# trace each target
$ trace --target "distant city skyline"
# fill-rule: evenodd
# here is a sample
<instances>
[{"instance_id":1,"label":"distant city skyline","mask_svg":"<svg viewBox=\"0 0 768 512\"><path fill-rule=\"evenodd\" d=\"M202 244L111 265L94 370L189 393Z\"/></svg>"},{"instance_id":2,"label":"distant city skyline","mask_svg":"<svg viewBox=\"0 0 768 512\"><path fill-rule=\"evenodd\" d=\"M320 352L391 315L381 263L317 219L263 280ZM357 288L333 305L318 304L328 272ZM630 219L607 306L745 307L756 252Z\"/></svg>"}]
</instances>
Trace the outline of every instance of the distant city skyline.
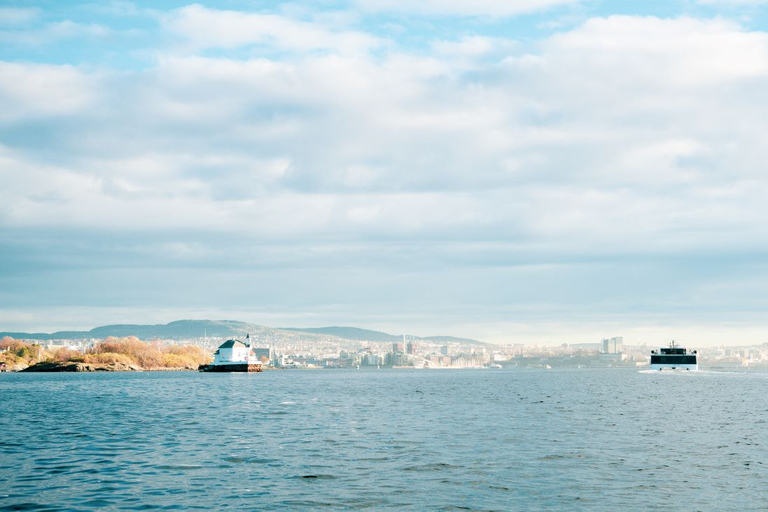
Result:
<instances>
[{"instance_id":1,"label":"distant city skyline","mask_svg":"<svg viewBox=\"0 0 768 512\"><path fill-rule=\"evenodd\" d=\"M164 323L180 319L233 319L275 327L351 326L419 336L445 334L498 343L592 343L622 335L625 344L660 344L676 338L690 345L740 345L768 341L768 200L768 103L768 0L686 0L631 2L612 0L465 0L254 2L249 0L134 2L8 0L0 10L0 331L84 330L113 323Z\"/></svg>"}]
</instances>

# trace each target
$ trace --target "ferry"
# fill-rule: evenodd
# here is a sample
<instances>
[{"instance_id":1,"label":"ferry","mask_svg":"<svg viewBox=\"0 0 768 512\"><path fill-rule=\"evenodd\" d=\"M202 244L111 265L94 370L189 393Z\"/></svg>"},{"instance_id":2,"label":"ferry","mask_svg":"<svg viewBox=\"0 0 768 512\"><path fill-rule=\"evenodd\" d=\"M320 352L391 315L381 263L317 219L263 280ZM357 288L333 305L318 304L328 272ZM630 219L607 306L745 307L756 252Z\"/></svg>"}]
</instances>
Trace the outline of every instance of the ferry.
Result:
<instances>
[{"instance_id":1,"label":"ferry","mask_svg":"<svg viewBox=\"0 0 768 512\"><path fill-rule=\"evenodd\" d=\"M698 370L698 358L696 349L689 353L686 348L678 346L673 340L669 347L661 348L658 351L654 350L651 351L651 357L650 366L651 370L673 369Z\"/></svg>"}]
</instances>

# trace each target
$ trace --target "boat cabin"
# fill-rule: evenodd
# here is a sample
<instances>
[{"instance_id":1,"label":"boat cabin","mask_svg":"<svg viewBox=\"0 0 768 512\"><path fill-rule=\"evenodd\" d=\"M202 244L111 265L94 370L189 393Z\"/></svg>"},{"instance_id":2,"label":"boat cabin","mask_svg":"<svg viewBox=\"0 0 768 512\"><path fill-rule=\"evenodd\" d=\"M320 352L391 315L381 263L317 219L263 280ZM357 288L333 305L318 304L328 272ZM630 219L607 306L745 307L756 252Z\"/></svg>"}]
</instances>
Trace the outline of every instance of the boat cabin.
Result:
<instances>
[{"instance_id":1,"label":"boat cabin","mask_svg":"<svg viewBox=\"0 0 768 512\"><path fill-rule=\"evenodd\" d=\"M656 369L669 368L673 369L680 368L698 370L698 364L697 351L695 350L689 353L686 348L677 346L674 342L668 347L660 348L658 351L654 350L651 351L650 363L651 369Z\"/></svg>"}]
</instances>

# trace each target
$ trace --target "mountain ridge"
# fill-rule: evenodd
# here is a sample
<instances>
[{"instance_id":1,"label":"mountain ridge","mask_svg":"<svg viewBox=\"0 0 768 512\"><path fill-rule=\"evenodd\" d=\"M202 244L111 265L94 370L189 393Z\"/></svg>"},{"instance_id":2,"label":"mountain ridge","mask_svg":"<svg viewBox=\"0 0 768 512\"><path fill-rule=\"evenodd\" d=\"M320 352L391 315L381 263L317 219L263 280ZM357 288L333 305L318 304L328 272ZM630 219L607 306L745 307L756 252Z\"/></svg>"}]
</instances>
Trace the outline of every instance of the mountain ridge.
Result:
<instances>
[{"instance_id":1,"label":"mountain ridge","mask_svg":"<svg viewBox=\"0 0 768 512\"><path fill-rule=\"evenodd\" d=\"M267 331L282 331L320 335L334 336L343 339L355 341L386 342L395 342L403 340L403 335L395 335L380 331L344 326L335 326L312 328L299 328L293 327L275 328L233 320L179 320L164 324L114 324L101 326L85 331L59 331L51 333L0 332L0 338L7 336L14 338L44 341L55 340L92 339L102 339L108 337L120 337L135 336L141 339L175 339L211 337L237 337L248 333L255 334ZM484 342L472 339L449 336L434 336L418 337L409 335L408 338L416 340L453 342L475 344L483 344Z\"/></svg>"},{"instance_id":2,"label":"mountain ridge","mask_svg":"<svg viewBox=\"0 0 768 512\"><path fill-rule=\"evenodd\" d=\"M330 327L304 328L281 327L280 330L296 332L305 332L313 334L321 334L332 335L344 339L359 341L370 341L395 342L403 340L403 335L394 335L382 331L378 331L346 326L328 326ZM414 340L455 342L470 343L484 343L474 339L449 336L417 336L407 335L407 337Z\"/></svg>"}]
</instances>

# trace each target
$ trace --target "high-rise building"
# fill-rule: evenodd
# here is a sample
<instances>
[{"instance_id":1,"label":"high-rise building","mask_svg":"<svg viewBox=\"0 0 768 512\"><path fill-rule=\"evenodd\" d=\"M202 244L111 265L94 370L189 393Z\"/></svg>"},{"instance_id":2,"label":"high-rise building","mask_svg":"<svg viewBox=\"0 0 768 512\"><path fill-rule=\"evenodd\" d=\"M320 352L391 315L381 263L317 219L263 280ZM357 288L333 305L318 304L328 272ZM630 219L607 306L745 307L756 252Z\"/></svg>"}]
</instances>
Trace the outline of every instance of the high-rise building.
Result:
<instances>
[{"instance_id":1,"label":"high-rise building","mask_svg":"<svg viewBox=\"0 0 768 512\"><path fill-rule=\"evenodd\" d=\"M623 337L615 337L608 339L604 339L602 342L602 353L609 354L617 354L623 352Z\"/></svg>"}]
</instances>

